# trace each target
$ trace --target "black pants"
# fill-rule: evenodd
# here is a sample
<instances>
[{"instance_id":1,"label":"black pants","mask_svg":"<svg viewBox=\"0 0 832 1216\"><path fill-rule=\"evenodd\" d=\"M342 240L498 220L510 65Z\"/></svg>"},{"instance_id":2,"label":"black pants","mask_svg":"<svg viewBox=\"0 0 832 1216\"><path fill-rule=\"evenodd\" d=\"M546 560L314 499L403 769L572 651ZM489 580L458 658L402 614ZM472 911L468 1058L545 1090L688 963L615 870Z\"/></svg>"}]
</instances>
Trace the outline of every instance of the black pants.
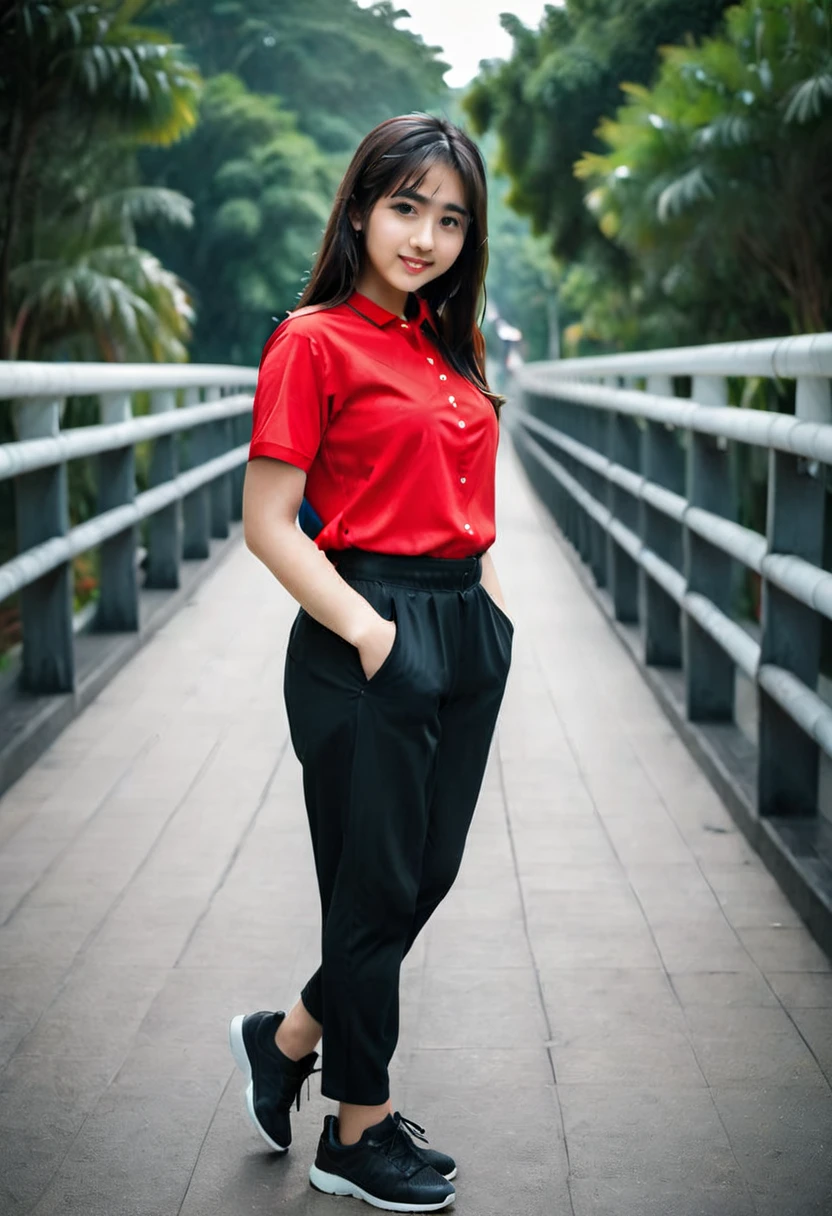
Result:
<instances>
[{"instance_id":1,"label":"black pants","mask_svg":"<svg viewBox=\"0 0 832 1216\"><path fill-rule=\"evenodd\" d=\"M355 648L300 609L289 636L284 689L293 746L300 761L322 907L322 963L301 993L305 1007L323 1026L322 1094L332 1099L366 1105L382 1104L389 1097L388 1066L397 1042L399 973L402 959L456 877L481 784L510 663L513 626L480 584L480 558L455 560L349 551L335 556L338 572L385 617L397 621L397 636L388 658L368 682Z\"/></svg>"}]
</instances>

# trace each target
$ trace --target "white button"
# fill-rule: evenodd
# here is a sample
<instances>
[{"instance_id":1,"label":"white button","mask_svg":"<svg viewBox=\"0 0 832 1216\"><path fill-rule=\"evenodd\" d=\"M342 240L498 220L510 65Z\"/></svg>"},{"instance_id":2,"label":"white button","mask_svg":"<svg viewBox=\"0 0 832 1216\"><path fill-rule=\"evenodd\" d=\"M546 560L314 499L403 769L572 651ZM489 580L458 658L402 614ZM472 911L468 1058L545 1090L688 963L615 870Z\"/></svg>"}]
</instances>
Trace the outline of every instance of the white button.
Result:
<instances>
[{"instance_id":1,"label":"white button","mask_svg":"<svg viewBox=\"0 0 832 1216\"><path fill-rule=\"evenodd\" d=\"M464 527L465 530L470 532L472 530L470 525L466 523Z\"/></svg>"},{"instance_id":2,"label":"white button","mask_svg":"<svg viewBox=\"0 0 832 1216\"><path fill-rule=\"evenodd\" d=\"M461 477L460 478L460 482L463 484L465 484L467 479L465 479L467 478L463 476Z\"/></svg>"},{"instance_id":3,"label":"white button","mask_svg":"<svg viewBox=\"0 0 832 1216\"><path fill-rule=\"evenodd\" d=\"M440 374L439 378L441 382L442 381L446 381L448 377L444 374Z\"/></svg>"},{"instance_id":4,"label":"white button","mask_svg":"<svg viewBox=\"0 0 832 1216\"><path fill-rule=\"evenodd\" d=\"M448 399L452 405L455 401L455 396L451 395Z\"/></svg>"},{"instance_id":5,"label":"white button","mask_svg":"<svg viewBox=\"0 0 832 1216\"><path fill-rule=\"evenodd\" d=\"M460 421L458 424L458 425L460 428L464 428L466 424L465 423L464 421Z\"/></svg>"},{"instance_id":6,"label":"white button","mask_svg":"<svg viewBox=\"0 0 832 1216\"><path fill-rule=\"evenodd\" d=\"M400 328L407 329L408 327L407 323L402 323Z\"/></svg>"},{"instance_id":7,"label":"white button","mask_svg":"<svg viewBox=\"0 0 832 1216\"><path fill-rule=\"evenodd\" d=\"M453 403L453 408L458 408L458 406L456 402Z\"/></svg>"},{"instance_id":8,"label":"white button","mask_svg":"<svg viewBox=\"0 0 832 1216\"><path fill-rule=\"evenodd\" d=\"M427 362L431 365L435 364L434 363L434 359L430 357L427 357Z\"/></svg>"}]
</instances>

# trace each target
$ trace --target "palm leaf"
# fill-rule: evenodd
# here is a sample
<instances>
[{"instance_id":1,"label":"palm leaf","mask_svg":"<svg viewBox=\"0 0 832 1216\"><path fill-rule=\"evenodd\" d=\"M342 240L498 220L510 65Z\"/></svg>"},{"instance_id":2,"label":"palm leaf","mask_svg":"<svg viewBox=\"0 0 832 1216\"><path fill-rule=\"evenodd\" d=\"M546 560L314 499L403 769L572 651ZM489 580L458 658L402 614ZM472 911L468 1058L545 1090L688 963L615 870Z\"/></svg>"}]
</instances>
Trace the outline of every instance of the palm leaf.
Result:
<instances>
[{"instance_id":1,"label":"palm leaf","mask_svg":"<svg viewBox=\"0 0 832 1216\"><path fill-rule=\"evenodd\" d=\"M157 187L140 186L127 188L94 198L79 216L82 224L91 228L100 229L107 224L116 223L121 227L149 221L158 221L189 229L193 224L193 202L178 191Z\"/></svg>"},{"instance_id":2,"label":"palm leaf","mask_svg":"<svg viewBox=\"0 0 832 1216\"><path fill-rule=\"evenodd\" d=\"M701 149L716 148L731 149L742 148L751 142L753 131L752 123L746 116L734 114L723 114L696 131L694 137L695 146Z\"/></svg>"},{"instance_id":3,"label":"palm leaf","mask_svg":"<svg viewBox=\"0 0 832 1216\"><path fill-rule=\"evenodd\" d=\"M183 355L182 339L187 338L194 316L189 300L177 279L151 254L134 246L109 246L96 249L69 265L41 260L16 267L13 284L23 297L19 307L26 312L33 328L67 339L106 332L122 349L124 354L155 358L169 354L178 359Z\"/></svg>"},{"instance_id":4,"label":"palm leaf","mask_svg":"<svg viewBox=\"0 0 832 1216\"><path fill-rule=\"evenodd\" d=\"M787 124L792 123L804 124L821 116L825 107L832 99L832 72L823 71L805 80L794 88L787 96L784 120Z\"/></svg>"},{"instance_id":5,"label":"palm leaf","mask_svg":"<svg viewBox=\"0 0 832 1216\"><path fill-rule=\"evenodd\" d=\"M665 223L687 211L698 202L714 199L714 193L701 166L696 166L663 189L658 199L657 214L660 222Z\"/></svg>"}]
</instances>

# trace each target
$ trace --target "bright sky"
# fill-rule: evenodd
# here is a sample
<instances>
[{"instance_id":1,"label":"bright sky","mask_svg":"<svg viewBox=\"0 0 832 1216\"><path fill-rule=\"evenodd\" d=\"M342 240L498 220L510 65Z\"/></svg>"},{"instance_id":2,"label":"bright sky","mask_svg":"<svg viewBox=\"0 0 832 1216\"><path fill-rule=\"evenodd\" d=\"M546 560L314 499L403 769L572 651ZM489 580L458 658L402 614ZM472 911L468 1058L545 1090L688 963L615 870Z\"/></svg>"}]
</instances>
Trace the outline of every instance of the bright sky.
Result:
<instances>
[{"instance_id":1,"label":"bright sky","mask_svg":"<svg viewBox=\"0 0 832 1216\"><path fill-rule=\"evenodd\" d=\"M445 77L446 83L455 88L467 84L477 73L480 59L510 58L512 41L499 22L499 14L506 11L514 13L525 25L536 28L543 15L545 4L542 0L396 0L397 6L410 12L410 19L398 22L399 27L421 35L430 46L441 46L444 50L443 59L452 66ZM375 0L356 0L360 7L369 7Z\"/></svg>"}]
</instances>

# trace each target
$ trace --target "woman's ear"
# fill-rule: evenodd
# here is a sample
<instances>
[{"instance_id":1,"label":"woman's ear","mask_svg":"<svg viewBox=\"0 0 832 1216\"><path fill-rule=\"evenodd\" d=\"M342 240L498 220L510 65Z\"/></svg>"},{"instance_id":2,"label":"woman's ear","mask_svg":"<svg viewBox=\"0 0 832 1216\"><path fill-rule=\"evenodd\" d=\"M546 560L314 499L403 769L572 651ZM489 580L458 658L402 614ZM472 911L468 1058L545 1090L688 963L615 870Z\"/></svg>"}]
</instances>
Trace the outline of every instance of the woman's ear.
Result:
<instances>
[{"instance_id":1,"label":"woman's ear","mask_svg":"<svg viewBox=\"0 0 832 1216\"><path fill-rule=\"evenodd\" d=\"M349 221L354 231L358 233L362 231L363 227L361 216L357 209L352 206L347 211Z\"/></svg>"}]
</instances>

